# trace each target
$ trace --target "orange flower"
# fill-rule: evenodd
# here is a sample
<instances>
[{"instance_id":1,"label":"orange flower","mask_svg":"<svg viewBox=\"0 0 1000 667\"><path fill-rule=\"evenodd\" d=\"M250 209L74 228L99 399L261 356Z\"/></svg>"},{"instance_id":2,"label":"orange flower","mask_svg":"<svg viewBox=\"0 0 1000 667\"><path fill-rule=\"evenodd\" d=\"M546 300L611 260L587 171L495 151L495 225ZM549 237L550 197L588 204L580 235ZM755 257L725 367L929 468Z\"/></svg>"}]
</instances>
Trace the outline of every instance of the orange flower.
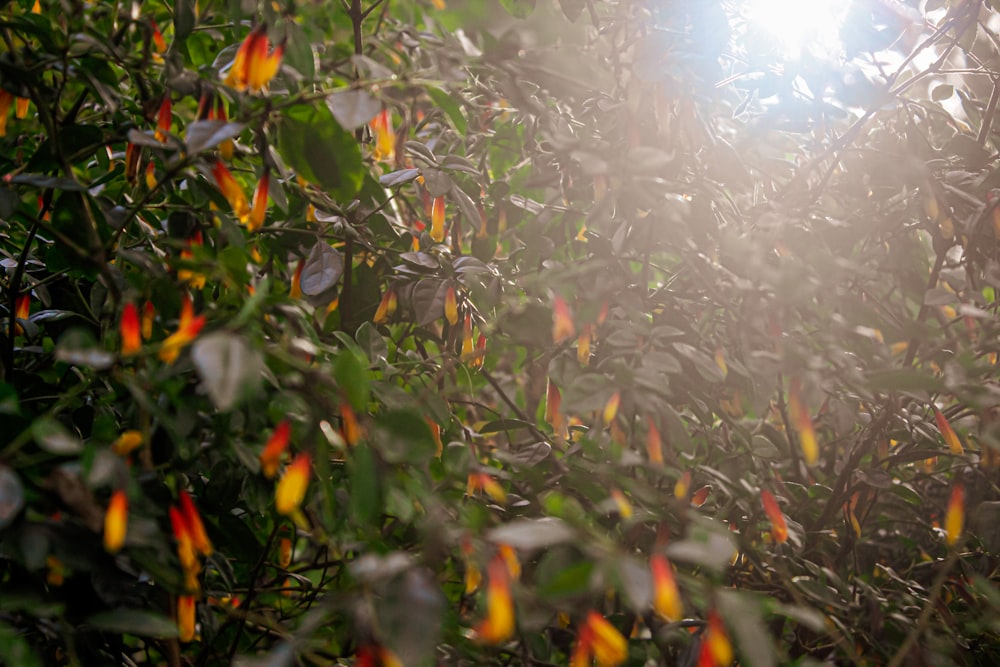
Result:
<instances>
[{"instance_id":1,"label":"orange flower","mask_svg":"<svg viewBox=\"0 0 1000 667\"><path fill-rule=\"evenodd\" d=\"M704 485L693 494L691 498L691 504L696 507L701 507L706 502L707 498L711 491L711 486L707 485Z\"/></svg>"},{"instance_id":2,"label":"orange flower","mask_svg":"<svg viewBox=\"0 0 1000 667\"><path fill-rule=\"evenodd\" d=\"M113 451L120 456L126 456L143 444L143 436L141 432L137 430L127 430L121 434L111 445Z\"/></svg>"},{"instance_id":3,"label":"orange flower","mask_svg":"<svg viewBox=\"0 0 1000 667\"><path fill-rule=\"evenodd\" d=\"M553 327L552 332L553 342L558 345L572 338L575 334L575 326L573 322L572 314L568 305L562 297L557 295L554 299L553 304Z\"/></svg>"},{"instance_id":4,"label":"orange flower","mask_svg":"<svg viewBox=\"0 0 1000 667\"><path fill-rule=\"evenodd\" d=\"M487 339L484 334L479 334L477 339L474 358L469 362L470 368L478 369L482 367L485 358Z\"/></svg>"},{"instance_id":5,"label":"orange flower","mask_svg":"<svg viewBox=\"0 0 1000 667\"><path fill-rule=\"evenodd\" d=\"M158 356L165 363L172 364L180 354L181 350L192 342L200 332L205 323L205 315L194 317L190 299L186 298L183 306L177 331L166 338L163 342Z\"/></svg>"},{"instance_id":6,"label":"orange flower","mask_svg":"<svg viewBox=\"0 0 1000 667\"><path fill-rule=\"evenodd\" d=\"M473 356L474 350L472 323L472 318L471 313L467 313L465 317L463 328L463 338L461 356L462 359L469 359Z\"/></svg>"},{"instance_id":7,"label":"orange flower","mask_svg":"<svg viewBox=\"0 0 1000 667\"><path fill-rule=\"evenodd\" d=\"M104 518L104 546L106 551L113 554L121 550L126 538L127 527L128 500L124 490L119 489L113 492Z\"/></svg>"},{"instance_id":8,"label":"orange flower","mask_svg":"<svg viewBox=\"0 0 1000 667\"><path fill-rule=\"evenodd\" d=\"M134 303L128 302L123 309L120 324L121 346L121 354L124 356L130 356L139 352L141 348L142 343L139 317L137 309Z\"/></svg>"},{"instance_id":9,"label":"orange flower","mask_svg":"<svg viewBox=\"0 0 1000 667\"><path fill-rule=\"evenodd\" d=\"M498 545L498 557L502 559L506 565L511 579L515 581L520 579L521 571L521 566L517 556L516 550L512 546L505 544Z\"/></svg>"},{"instance_id":10,"label":"orange flower","mask_svg":"<svg viewBox=\"0 0 1000 667\"><path fill-rule=\"evenodd\" d=\"M125 161L125 174L126 178L129 183L134 183L138 174L139 164L141 153L141 148L130 142L126 144Z\"/></svg>"},{"instance_id":11,"label":"orange flower","mask_svg":"<svg viewBox=\"0 0 1000 667\"><path fill-rule=\"evenodd\" d=\"M237 52L224 83L240 91L248 89L252 92L260 92L278 72L285 45L279 44L272 51L265 24L260 24L254 28L241 45Z\"/></svg>"},{"instance_id":12,"label":"orange flower","mask_svg":"<svg viewBox=\"0 0 1000 667\"><path fill-rule=\"evenodd\" d=\"M151 19L150 20L152 31L152 38L157 52L161 54L167 50L167 46L164 38L155 20Z\"/></svg>"},{"instance_id":13,"label":"orange flower","mask_svg":"<svg viewBox=\"0 0 1000 667\"><path fill-rule=\"evenodd\" d=\"M431 218L432 220L430 235L434 241L439 243L443 241L445 237L445 201L443 195L433 199Z\"/></svg>"},{"instance_id":14,"label":"orange flower","mask_svg":"<svg viewBox=\"0 0 1000 667\"><path fill-rule=\"evenodd\" d=\"M790 384L788 406L790 419L799 436L800 445L804 460L809 467L813 465L818 461L819 451L814 428L808 407L800 399L800 382L799 378L793 378Z\"/></svg>"},{"instance_id":15,"label":"orange flower","mask_svg":"<svg viewBox=\"0 0 1000 667\"><path fill-rule=\"evenodd\" d=\"M618 630L599 613L592 610L588 614L583 625L579 630L577 642L570 663L572 667L589 667L592 656L600 667L615 667L626 660L628 653L627 640Z\"/></svg>"},{"instance_id":16,"label":"orange flower","mask_svg":"<svg viewBox=\"0 0 1000 667\"><path fill-rule=\"evenodd\" d=\"M716 348L714 358L716 364L725 378L728 374L728 368L723 348L721 346Z\"/></svg>"},{"instance_id":17,"label":"orange flower","mask_svg":"<svg viewBox=\"0 0 1000 667\"><path fill-rule=\"evenodd\" d=\"M10 108L14 100L14 96L5 90L0 89L0 137L6 136L6 126Z\"/></svg>"},{"instance_id":18,"label":"orange flower","mask_svg":"<svg viewBox=\"0 0 1000 667\"><path fill-rule=\"evenodd\" d=\"M309 481L311 469L311 455L305 452L300 452L285 471L276 488L275 493L276 508L279 514L289 515L297 511L304 500Z\"/></svg>"},{"instance_id":19,"label":"orange flower","mask_svg":"<svg viewBox=\"0 0 1000 667\"><path fill-rule=\"evenodd\" d=\"M162 143L167 140L172 124L172 105L169 93L163 97L157 116L157 128L155 134L155 138Z\"/></svg>"},{"instance_id":20,"label":"orange flower","mask_svg":"<svg viewBox=\"0 0 1000 667\"><path fill-rule=\"evenodd\" d=\"M179 492L180 510L192 541L193 547L203 555L207 557L213 552L213 546L207 535L200 515L191 497L184 489Z\"/></svg>"},{"instance_id":21,"label":"orange flower","mask_svg":"<svg viewBox=\"0 0 1000 667\"><path fill-rule=\"evenodd\" d=\"M583 366L588 366L591 354L591 346L593 326L590 324L585 324L578 337L577 344L577 354L578 362Z\"/></svg>"},{"instance_id":22,"label":"orange flower","mask_svg":"<svg viewBox=\"0 0 1000 667\"><path fill-rule=\"evenodd\" d=\"M786 542L788 538L788 532L785 517L780 508L774 496L767 489L761 490L761 499L766 514L770 520L772 525L772 536L775 542L782 543Z\"/></svg>"},{"instance_id":23,"label":"orange flower","mask_svg":"<svg viewBox=\"0 0 1000 667\"><path fill-rule=\"evenodd\" d=\"M394 652L384 647L370 644L361 646L358 650L354 663L355 667L403 667L403 663Z\"/></svg>"},{"instance_id":24,"label":"orange flower","mask_svg":"<svg viewBox=\"0 0 1000 667\"><path fill-rule=\"evenodd\" d=\"M30 101L28 98L18 97L15 100L15 118L20 119L26 118L29 108Z\"/></svg>"},{"instance_id":25,"label":"orange flower","mask_svg":"<svg viewBox=\"0 0 1000 667\"><path fill-rule=\"evenodd\" d=\"M944 415L935 407L935 420L942 435L952 454L960 455L965 452L956 433Z\"/></svg>"},{"instance_id":26,"label":"orange flower","mask_svg":"<svg viewBox=\"0 0 1000 667\"><path fill-rule=\"evenodd\" d=\"M285 569L290 565L292 556L292 540L286 537L281 537L279 540L279 567Z\"/></svg>"},{"instance_id":27,"label":"orange flower","mask_svg":"<svg viewBox=\"0 0 1000 667\"><path fill-rule=\"evenodd\" d=\"M266 478L270 479L276 476L281 461L289 443L291 431L290 423L286 420L282 420L275 428L259 457L262 473Z\"/></svg>"},{"instance_id":28,"label":"orange flower","mask_svg":"<svg viewBox=\"0 0 1000 667\"><path fill-rule=\"evenodd\" d=\"M441 436L441 426L432 420L429 416L425 416L425 420L431 432L436 445L436 455L440 457L443 452L443 444Z\"/></svg>"},{"instance_id":29,"label":"orange flower","mask_svg":"<svg viewBox=\"0 0 1000 667\"><path fill-rule=\"evenodd\" d=\"M634 512L632 507L624 493L619 489L616 488L611 490L610 494L611 498L620 517L624 520L630 519Z\"/></svg>"},{"instance_id":30,"label":"orange flower","mask_svg":"<svg viewBox=\"0 0 1000 667\"><path fill-rule=\"evenodd\" d=\"M370 126L375 138L375 148L373 152L373 158L377 161L393 161L395 156L395 133L392 126L391 115L388 109L384 109L371 121Z\"/></svg>"},{"instance_id":31,"label":"orange flower","mask_svg":"<svg viewBox=\"0 0 1000 667\"><path fill-rule=\"evenodd\" d=\"M469 473L467 485L467 494L471 496L476 492L480 490L484 491L490 498L499 503L505 503L507 499L507 494L501 485L492 477L486 473L479 472Z\"/></svg>"},{"instance_id":32,"label":"orange flower","mask_svg":"<svg viewBox=\"0 0 1000 667\"><path fill-rule=\"evenodd\" d=\"M964 506L965 494L963 484L957 483L953 486L947 509L945 520L946 541L950 545L954 545L958 540L963 530L965 509Z\"/></svg>"},{"instance_id":33,"label":"orange flower","mask_svg":"<svg viewBox=\"0 0 1000 667\"><path fill-rule=\"evenodd\" d=\"M28 320L30 316L30 308L31 302L29 293L25 293L18 297L15 306L15 320ZM24 329L19 323L15 322L14 329L15 336L24 334Z\"/></svg>"},{"instance_id":34,"label":"orange flower","mask_svg":"<svg viewBox=\"0 0 1000 667\"><path fill-rule=\"evenodd\" d=\"M191 595L180 595L177 599L177 616L178 636L181 642L190 642L194 640L195 636L196 614L196 604L195 597Z\"/></svg>"},{"instance_id":35,"label":"orange flower","mask_svg":"<svg viewBox=\"0 0 1000 667\"><path fill-rule=\"evenodd\" d=\"M487 617L475 628L475 633L478 640L488 644L495 645L508 641L514 634L515 622L508 567L504 560L501 556L496 556L490 563L488 569L487 608Z\"/></svg>"},{"instance_id":36,"label":"orange flower","mask_svg":"<svg viewBox=\"0 0 1000 667\"><path fill-rule=\"evenodd\" d=\"M363 434L363 432L356 415L350 404L346 402L341 402L340 409L343 434L345 442L349 445L353 446L359 442Z\"/></svg>"},{"instance_id":37,"label":"orange flower","mask_svg":"<svg viewBox=\"0 0 1000 667\"><path fill-rule=\"evenodd\" d=\"M145 181L148 189L153 190L157 183L155 172L155 165L152 159L147 164L145 174Z\"/></svg>"},{"instance_id":38,"label":"orange flower","mask_svg":"<svg viewBox=\"0 0 1000 667\"><path fill-rule=\"evenodd\" d=\"M650 462L655 464L662 465L664 461L663 456L662 440L659 431L653 418L650 415L647 419L648 429L646 443L647 452Z\"/></svg>"},{"instance_id":39,"label":"orange flower","mask_svg":"<svg viewBox=\"0 0 1000 667\"><path fill-rule=\"evenodd\" d=\"M565 420L561 413L561 393L558 387L550 377L547 382L546 399L545 419L550 425L558 436L563 437L565 429Z\"/></svg>"},{"instance_id":40,"label":"orange flower","mask_svg":"<svg viewBox=\"0 0 1000 667\"><path fill-rule=\"evenodd\" d=\"M260 228L264 222L267 210L267 204L269 192L269 170L265 169L254 191L252 208L247 223L247 229L252 232Z\"/></svg>"},{"instance_id":41,"label":"orange flower","mask_svg":"<svg viewBox=\"0 0 1000 667\"><path fill-rule=\"evenodd\" d=\"M395 312L398 303L397 296L394 289L390 288L383 294L380 302L373 319L374 324L381 324L387 321L390 316Z\"/></svg>"},{"instance_id":42,"label":"orange flower","mask_svg":"<svg viewBox=\"0 0 1000 667\"><path fill-rule=\"evenodd\" d=\"M458 308L456 291L453 286L448 286L446 290L444 311L446 319L452 326L456 325L458 322Z\"/></svg>"},{"instance_id":43,"label":"orange flower","mask_svg":"<svg viewBox=\"0 0 1000 667\"><path fill-rule=\"evenodd\" d=\"M252 211L241 187L228 169L221 161L217 160L212 170L213 176L219 189L230 205L233 212L241 223L246 223Z\"/></svg>"},{"instance_id":44,"label":"orange flower","mask_svg":"<svg viewBox=\"0 0 1000 667\"><path fill-rule=\"evenodd\" d=\"M673 492L676 499L683 500L687 498L689 492L692 479L692 474L690 470L686 470L677 480Z\"/></svg>"},{"instance_id":45,"label":"orange flower","mask_svg":"<svg viewBox=\"0 0 1000 667\"><path fill-rule=\"evenodd\" d=\"M141 334L143 339L149 339L152 335L152 331L155 315L155 308L151 301L147 300L144 305L141 322Z\"/></svg>"},{"instance_id":46,"label":"orange flower","mask_svg":"<svg viewBox=\"0 0 1000 667\"><path fill-rule=\"evenodd\" d=\"M733 662L733 650L721 618L716 611L712 610L708 613L707 626L702 641L702 652L699 662L700 666L706 655L710 662L706 663L715 667L727 667Z\"/></svg>"},{"instance_id":47,"label":"orange flower","mask_svg":"<svg viewBox=\"0 0 1000 667\"><path fill-rule=\"evenodd\" d=\"M178 507L171 506L168 511L172 530L177 546L177 554L183 570L188 577L193 579L200 570L200 564L198 560L194 539L191 529L187 522L183 513Z\"/></svg>"},{"instance_id":48,"label":"orange flower","mask_svg":"<svg viewBox=\"0 0 1000 667\"><path fill-rule=\"evenodd\" d=\"M605 404L603 411L603 420L605 425L609 425L615 420L620 403L620 392L615 391Z\"/></svg>"},{"instance_id":49,"label":"orange flower","mask_svg":"<svg viewBox=\"0 0 1000 667\"><path fill-rule=\"evenodd\" d=\"M303 257L298 263L295 271L293 275L289 293L289 298L294 299L298 299L302 297L301 284L301 277L305 264L305 260Z\"/></svg>"},{"instance_id":50,"label":"orange flower","mask_svg":"<svg viewBox=\"0 0 1000 667\"><path fill-rule=\"evenodd\" d=\"M683 615L683 608L672 566L666 557L660 554L654 554L650 559L650 566L652 573L654 585L654 597L653 606L655 611L667 621L678 621Z\"/></svg>"}]
</instances>

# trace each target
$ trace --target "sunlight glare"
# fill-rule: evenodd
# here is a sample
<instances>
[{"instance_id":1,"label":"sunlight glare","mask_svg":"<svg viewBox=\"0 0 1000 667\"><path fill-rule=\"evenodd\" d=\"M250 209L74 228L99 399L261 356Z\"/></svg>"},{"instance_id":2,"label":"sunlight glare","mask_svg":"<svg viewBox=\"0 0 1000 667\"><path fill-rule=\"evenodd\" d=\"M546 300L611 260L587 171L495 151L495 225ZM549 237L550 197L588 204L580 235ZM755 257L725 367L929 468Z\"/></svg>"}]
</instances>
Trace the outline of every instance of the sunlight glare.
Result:
<instances>
[{"instance_id":1,"label":"sunlight glare","mask_svg":"<svg viewBox=\"0 0 1000 667\"><path fill-rule=\"evenodd\" d=\"M746 4L745 15L750 23L762 29L779 41L785 56L792 59L801 57L805 51L822 58L836 58L842 49L839 33L850 3L845 0L749 0Z\"/></svg>"}]
</instances>

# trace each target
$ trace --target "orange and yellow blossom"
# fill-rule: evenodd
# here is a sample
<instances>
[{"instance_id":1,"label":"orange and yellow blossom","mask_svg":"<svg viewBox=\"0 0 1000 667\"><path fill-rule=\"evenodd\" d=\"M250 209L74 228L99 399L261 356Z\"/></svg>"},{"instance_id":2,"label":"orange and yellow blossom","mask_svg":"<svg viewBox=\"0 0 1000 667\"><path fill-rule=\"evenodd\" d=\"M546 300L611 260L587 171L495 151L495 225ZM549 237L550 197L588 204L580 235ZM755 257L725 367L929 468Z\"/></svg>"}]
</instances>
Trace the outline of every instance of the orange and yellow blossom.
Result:
<instances>
[{"instance_id":1,"label":"orange and yellow blossom","mask_svg":"<svg viewBox=\"0 0 1000 667\"><path fill-rule=\"evenodd\" d=\"M650 415L647 419L648 428L646 442L647 454L651 463L659 465L662 465L664 461L663 454L662 440L654 419Z\"/></svg>"},{"instance_id":2,"label":"orange and yellow blossom","mask_svg":"<svg viewBox=\"0 0 1000 667\"><path fill-rule=\"evenodd\" d=\"M940 431L951 453L957 455L963 454L964 450L958 437L955 431L941 411L935 408L935 420Z\"/></svg>"},{"instance_id":3,"label":"orange and yellow blossom","mask_svg":"<svg viewBox=\"0 0 1000 667\"><path fill-rule=\"evenodd\" d=\"M600 667L616 667L626 660L628 653L627 640L619 631L598 612L591 610L588 614L578 633L577 643L571 657L571 667L590 667L592 657Z\"/></svg>"},{"instance_id":4,"label":"orange and yellow blossom","mask_svg":"<svg viewBox=\"0 0 1000 667\"><path fill-rule=\"evenodd\" d=\"M121 550L124 544L127 532L128 499L124 490L119 489L113 492L104 518L104 546L106 551L113 554Z\"/></svg>"},{"instance_id":5,"label":"orange and yellow blossom","mask_svg":"<svg viewBox=\"0 0 1000 667\"><path fill-rule=\"evenodd\" d=\"M190 299L183 305L178 329L164 340L158 355L161 360L168 364L174 363L182 350L196 338L205 324L205 315L194 317L191 311Z\"/></svg>"},{"instance_id":6,"label":"orange and yellow blossom","mask_svg":"<svg viewBox=\"0 0 1000 667\"><path fill-rule=\"evenodd\" d=\"M11 106L14 101L14 96L6 90L0 89L0 137L6 136L6 129L9 112Z\"/></svg>"},{"instance_id":7,"label":"orange and yellow blossom","mask_svg":"<svg viewBox=\"0 0 1000 667\"><path fill-rule=\"evenodd\" d=\"M239 48L225 80L226 84L240 91L260 92L278 72L284 50L284 44L278 44L272 50L270 41L267 35L267 26L259 23L250 33Z\"/></svg>"},{"instance_id":8,"label":"orange and yellow blossom","mask_svg":"<svg viewBox=\"0 0 1000 667\"><path fill-rule=\"evenodd\" d=\"M513 636L515 628L515 617L510 584L510 576L508 567L503 557L498 555L492 559L488 567L487 608L487 616L475 629L476 638L483 643L494 645L506 642Z\"/></svg>"},{"instance_id":9,"label":"orange and yellow blossom","mask_svg":"<svg viewBox=\"0 0 1000 667\"><path fill-rule=\"evenodd\" d=\"M960 483L956 483L952 489L946 513L944 526L946 534L946 540L949 545L954 545L958 540L961 535L964 526L965 504L965 497L964 486Z\"/></svg>"},{"instance_id":10,"label":"orange and yellow blossom","mask_svg":"<svg viewBox=\"0 0 1000 667\"><path fill-rule=\"evenodd\" d=\"M206 533L202 519L190 495L185 490L181 490L179 494L180 511L188 530L194 548L203 555L207 557L212 554L213 546Z\"/></svg>"},{"instance_id":11,"label":"orange and yellow blossom","mask_svg":"<svg viewBox=\"0 0 1000 667\"><path fill-rule=\"evenodd\" d=\"M258 230L263 224L266 217L270 178L269 170L265 169L258 182L254 191L252 208L247 223L247 229L252 232Z\"/></svg>"},{"instance_id":12,"label":"orange and yellow blossom","mask_svg":"<svg viewBox=\"0 0 1000 667\"><path fill-rule=\"evenodd\" d=\"M472 495L480 490L484 491L490 498L499 503L505 503L507 499L506 493L502 486L489 474L481 472L474 472L469 474L467 485L467 495Z\"/></svg>"},{"instance_id":13,"label":"orange and yellow blossom","mask_svg":"<svg viewBox=\"0 0 1000 667\"><path fill-rule=\"evenodd\" d=\"M385 161L392 162L395 158L395 133L392 126L391 115L388 109L384 109L371 121L370 126L375 139L375 145L373 153L373 158L377 161Z\"/></svg>"},{"instance_id":14,"label":"orange and yellow blossom","mask_svg":"<svg viewBox=\"0 0 1000 667\"><path fill-rule=\"evenodd\" d=\"M120 325L121 347L121 354L124 356L130 356L138 353L141 349L142 341L140 320L137 308L134 303L129 302L124 306L121 317Z\"/></svg>"},{"instance_id":15,"label":"orange and yellow blossom","mask_svg":"<svg viewBox=\"0 0 1000 667\"><path fill-rule=\"evenodd\" d=\"M790 385L788 406L790 422L798 433L801 449L805 463L809 466L815 465L819 457L819 450L814 427L808 407L802 402L800 394L800 378L793 378Z\"/></svg>"},{"instance_id":16,"label":"orange and yellow blossom","mask_svg":"<svg viewBox=\"0 0 1000 667\"><path fill-rule=\"evenodd\" d=\"M456 289L452 286L448 286L446 290L444 310L446 320L453 326L458 323L459 316Z\"/></svg>"},{"instance_id":17,"label":"orange and yellow blossom","mask_svg":"<svg viewBox=\"0 0 1000 667\"><path fill-rule=\"evenodd\" d=\"M654 586L654 593L653 608L661 617L668 621L676 621L683 617L683 608L673 569L667 558L661 554L654 554L650 559L650 565Z\"/></svg>"},{"instance_id":18,"label":"orange and yellow blossom","mask_svg":"<svg viewBox=\"0 0 1000 667\"><path fill-rule=\"evenodd\" d=\"M278 513L282 515L289 515L297 511L304 499L308 487L311 470L311 455L306 452L300 452L286 469L275 490L275 502Z\"/></svg>"},{"instance_id":19,"label":"orange and yellow blossom","mask_svg":"<svg viewBox=\"0 0 1000 667\"><path fill-rule=\"evenodd\" d=\"M553 325L552 334L553 342L558 345L572 338L576 332L571 311L568 304L562 297L557 295L553 301Z\"/></svg>"},{"instance_id":20,"label":"orange and yellow blossom","mask_svg":"<svg viewBox=\"0 0 1000 667\"><path fill-rule=\"evenodd\" d=\"M139 447L143 442L143 436L141 432L137 430L127 430L122 433L111 445L113 451L120 456L126 456Z\"/></svg>"},{"instance_id":21,"label":"orange and yellow blossom","mask_svg":"<svg viewBox=\"0 0 1000 667\"><path fill-rule=\"evenodd\" d=\"M193 641L195 637L196 621L196 601L194 595L179 595L177 598L177 615L178 637L181 642L189 642Z\"/></svg>"},{"instance_id":22,"label":"orange and yellow blossom","mask_svg":"<svg viewBox=\"0 0 1000 667\"><path fill-rule=\"evenodd\" d=\"M251 212L251 207L241 187L227 167L218 159L212 169L212 174L218 188L230 205L234 214L242 224L247 222Z\"/></svg>"},{"instance_id":23,"label":"orange and yellow blossom","mask_svg":"<svg viewBox=\"0 0 1000 667\"><path fill-rule=\"evenodd\" d=\"M291 429L290 423L286 420L282 420L275 428L259 457L262 474L269 479L274 478L277 474L282 459L290 441Z\"/></svg>"},{"instance_id":24,"label":"orange and yellow blossom","mask_svg":"<svg viewBox=\"0 0 1000 667\"><path fill-rule=\"evenodd\" d=\"M761 498L764 509L771 523L772 527L771 533L775 542L780 543L786 542L788 538L788 532L785 517L772 493L765 489L761 491Z\"/></svg>"}]
</instances>

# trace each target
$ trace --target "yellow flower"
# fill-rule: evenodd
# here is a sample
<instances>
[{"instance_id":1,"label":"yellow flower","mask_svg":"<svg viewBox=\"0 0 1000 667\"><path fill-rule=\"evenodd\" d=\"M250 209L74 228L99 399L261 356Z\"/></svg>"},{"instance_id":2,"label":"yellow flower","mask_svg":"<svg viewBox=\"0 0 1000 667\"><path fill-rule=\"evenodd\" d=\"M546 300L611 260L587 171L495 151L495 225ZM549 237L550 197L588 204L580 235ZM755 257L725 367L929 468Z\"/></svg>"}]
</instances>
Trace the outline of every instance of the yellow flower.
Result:
<instances>
[{"instance_id":1,"label":"yellow flower","mask_svg":"<svg viewBox=\"0 0 1000 667\"><path fill-rule=\"evenodd\" d=\"M121 550L126 538L127 526L128 500L124 490L116 490L112 495L105 515L104 526L104 546L106 551L113 554Z\"/></svg>"},{"instance_id":2,"label":"yellow flower","mask_svg":"<svg viewBox=\"0 0 1000 667\"><path fill-rule=\"evenodd\" d=\"M286 470L276 488L275 495L276 509L280 515L289 515L295 512L303 502L309 481L311 466L311 457L306 451L298 454Z\"/></svg>"}]
</instances>

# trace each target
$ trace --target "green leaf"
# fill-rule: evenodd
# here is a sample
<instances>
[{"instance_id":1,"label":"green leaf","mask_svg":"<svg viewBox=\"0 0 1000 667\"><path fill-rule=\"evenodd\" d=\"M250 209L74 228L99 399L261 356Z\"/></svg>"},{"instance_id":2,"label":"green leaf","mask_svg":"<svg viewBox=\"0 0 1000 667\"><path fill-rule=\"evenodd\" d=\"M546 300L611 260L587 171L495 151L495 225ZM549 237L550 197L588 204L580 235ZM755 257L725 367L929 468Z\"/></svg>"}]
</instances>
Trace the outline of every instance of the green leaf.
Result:
<instances>
[{"instance_id":1,"label":"green leaf","mask_svg":"<svg viewBox=\"0 0 1000 667\"><path fill-rule=\"evenodd\" d=\"M306 180L328 190L333 197L342 201L349 201L360 191L364 175L364 170L360 149L353 135L342 128L326 106L297 105L287 108L278 123L278 150L283 160Z\"/></svg>"},{"instance_id":2,"label":"green leaf","mask_svg":"<svg viewBox=\"0 0 1000 667\"><path fill-rule=\"evenodd\" d=\"M367 367L367 360L362 359L353 349L346 349L339 354L336 360L334 368L334 376L341 390L355 411L359 413L367 412L370 395L369 378Z\"/></svg>"},{"instance_id":3,"label":"green leaf","mask_svg":"<svg viewBox=\"0 0 1000 667\"><path fill-rule=\"evenodd\" d=\"M517 18L526 18L534 11L536 4L535 0L500 0L500 3L509 14Z\"/></svg>"},{"instance_id":4,"label":"green leaf","mask_svg":"<svg viewBox=\"0 0 1000 667\"><path fill-rule=\"evenodd\" d=\"M4 465L0 465L0 530L9 525L20 512L24 505L24 489L19 477L15 471Z\"/></svg>"},{"instance_id":5,"label":"green leaf","mask_svg":"<svg viewBox=\"0 0 1000 667\"><path fill-rule=\"evenodd\" d=\"M196 24L195 10L196 0L175 0L174 5L174 39L179 42L183 42L192 32Z\"/></svg>"},{"instance_id":6,"label":"green leaf","mask_svg":"<svg viewBox=\"0 0 1000 667\"><path fill-rule=\"evenodd\" d=\"M171 620L163 615L148 611L136 609L126 609L122 608L93 615L86 619L85 624L93 628L101 631L164 639L177 638L177 625Z\"/></svg>"},{"instance_id":7,"label":"green leaf","mask_svg":"<svg viewBox=\"0 0 1000 667\"><path fill-rule=\"evenodd\" d=\"M379 449L386 461L390 463L425 463L436 454L436 443L428 425L421 415L413 411L395 410L379 416L378 425L381 437L379 439Z\"/></svg>"},{"instance_id":8,"label":"green leaf","mask_svg":"<svg viewBox=\"0 0 1000 667\"><path fill-rule=\"evenodd\" d=\"M67 455L79 453L83 450L83 443L60 423L51 417L41 417L33 423L31 429L33 438L42 449L52 454L59 455Z\"/></svg>"},{"instance_id":9,"label":"green leaf","mask_svg":"<svg viewBox=\"0 0 1000 667\"><path fill-rule=\"evenodd\" d=\"M749 667L775 667L777 661L767 627L764 622L761 607L761 601L754 595L740 591L722 589L717 592L718 607L727 626L733 633L741 658L741 664L745 663Z\"/></svg>"},{"instance_id":10,"label":"green leaf","mask_svg":"<svg viewBox=\"0 0 1000 667\"><path fill-rule=\"evenodd\" d=\"M350 477L350 515L356 526L367 526L372 524L381 512L381 495L376 460L371 450L367 444L362 443L351 449L347 466Z\"/></svg>"}]
</instances>

